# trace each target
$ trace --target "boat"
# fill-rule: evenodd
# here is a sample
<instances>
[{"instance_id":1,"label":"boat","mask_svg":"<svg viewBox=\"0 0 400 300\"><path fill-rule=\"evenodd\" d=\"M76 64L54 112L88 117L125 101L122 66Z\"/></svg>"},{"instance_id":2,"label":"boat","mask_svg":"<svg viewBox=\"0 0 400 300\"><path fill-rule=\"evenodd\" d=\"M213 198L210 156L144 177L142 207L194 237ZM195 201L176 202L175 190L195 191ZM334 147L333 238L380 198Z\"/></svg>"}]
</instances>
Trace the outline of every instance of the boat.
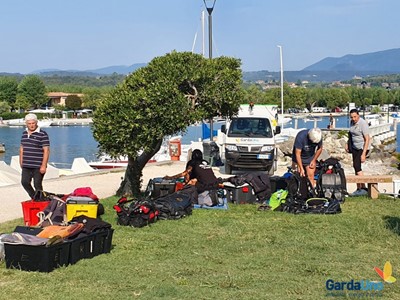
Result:
<instances>
[{"instance_id":1,"label":"boat","mask_svg":"<svg viewBox=\"0 0 400 300\"><path fill-rule=\"evenodd\" d=\"M105 169L122 168L126 168L128 164L128 157L124 156L115 159L103 153L98 161L92 161L88 163L90 167L97 169ZM179 140L183 137L179 136L175 136L164 140L163 144L162 144L160 149L147 163L151 163L171 160L169 145L169 141ZM183 161L187 161L187 156L190 149L193 148L193 145L180 145L180 156L179 160Z\"/></svg>"},{"instance_id":2,"label":"boat","mask_svg":"<svg viewBox=\"0 0 400 300\"><path fill-rule=\"evenodd\" d=\"M383 117L379 114L369 114L364 116L365 122L366 120L370 127L371 126L376 126L381 124L385 124L386 122L385 118Z\"/></svg>"},{"instance_id":3,"label":"boat","mask_svg":"<svg viewBox=\"0 0 400 300\"><path fill-rule=\"evenodd\" d=\"M5 144L0 142L0 153L4 153L5 151Z\"/></svg>"},{"instance_id":4,"label":"boat","mask_svg":"<svg viewBox=\"0 0 400 300\"><path fill-rule=\"evenodd\" d=\"M317 122L322 120L322 118L317 116L309 115L305 118L304 117L304 122Z\"/></svg>"},{"instance_id":5,"label":"boat","mask_svg":"<svg viewBox=\"0 0 400 300\"><path fill-rule=\"evenodd\" d=\"M102 155L98 161L92 161L88 163L90 167L94 168L95 169L107 169L122 168L126 168L128 164L128 158L123 156L120 157L116 159L114 158L110 158L110 157L106 155Z\"/></svg>"},{"instance_id":6,"label":"boat","mask_svg":"<svg viewBox=\"0 0 400 300\"><path fill-rule=\"evenodd\" d=\"M282 117L282 115L281 115L279 116L278 117L278 125L282 125L281 124L285 125L290 123L291 121L292 123L292 118L288 117Z\"/></svg>"}]
</instances>

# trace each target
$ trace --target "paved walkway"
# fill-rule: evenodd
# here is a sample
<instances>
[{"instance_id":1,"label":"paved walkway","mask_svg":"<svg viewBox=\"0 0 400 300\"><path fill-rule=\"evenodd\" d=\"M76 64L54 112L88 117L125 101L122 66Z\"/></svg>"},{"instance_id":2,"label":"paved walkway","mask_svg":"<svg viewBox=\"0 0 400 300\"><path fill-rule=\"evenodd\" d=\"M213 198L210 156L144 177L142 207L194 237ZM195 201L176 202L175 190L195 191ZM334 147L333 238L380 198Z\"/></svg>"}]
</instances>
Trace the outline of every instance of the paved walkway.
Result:
<instances>
[{"instance_id":1,"label":"paved walkway","mask_svg":"<svg viewBox=\"0 0 400 300\"><path fill-rule=\"evenodd\" d=\"M72 192L75 188L82 187L91 187L93 191L100 199L106 197L113 196L118 188L125 173L125 169L116 169L109 171L101 171L93 173L61 177L56 179L48 179L43 182L43 187L45 191L62 194L67 194ZM22 208L20 203L29 199L27 194L20 184L0 187L0 223L18 218L22 218ZM147 165L143 171L143 185L146 185L151 178L160 177L167 175L174 175L184 170L186 163L180 161L172 162L168 162L152 163Z\"/></svg>"}]
</instances>

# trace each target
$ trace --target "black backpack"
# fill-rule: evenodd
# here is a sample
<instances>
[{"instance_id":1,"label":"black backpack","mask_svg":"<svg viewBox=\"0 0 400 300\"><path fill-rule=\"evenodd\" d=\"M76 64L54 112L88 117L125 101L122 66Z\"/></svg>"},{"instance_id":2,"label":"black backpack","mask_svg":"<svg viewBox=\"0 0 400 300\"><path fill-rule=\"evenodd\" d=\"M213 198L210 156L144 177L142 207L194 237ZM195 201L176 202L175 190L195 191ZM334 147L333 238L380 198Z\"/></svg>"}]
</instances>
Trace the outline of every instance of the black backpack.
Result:
<instances>
[{"instance_id":1,"label":"black backpack","mask_svg":"<svg viewBox=\"0 0 400 300\"><path fill-rule=\"evenodd\" d=\"M147 200L134 200L136 199L129 200L125 197L121 197L113 207L116 212L118 217L117 224L126 226L139 227L137 228L143 227L152 223L156 222L159 214L155 206L153 201Z\"/></svg>"},{"instance_id":2,"label":"black backpack","mask_svg":"<svg viewBox=\"0 0 400 300\"><path fill-rule=\"evenodd\" d=\"M330 199L330 200L323 198L309 198L301 208L296 211L296 213L301 213L322 214L334 214L341 213L341 211L340 202L336 199Z\"/></svg>"},{"instance_id":3,"label":"black backpack","mask_svg":"<svg viewBox=\"0 0 400 300\"><path fill-rule=\"evenodd\" d=\"M275 210L280 211L284 211L293 213L297 213L301 212L305 209L306 205L306 201L311 198L316 198L317 194L311 183L307 177L303 177L297 172L291 172L289 177L287 175L287 186L288 194L286 198L284 203L282 203L280 207Z\"/></svg>"},{"instance_id":4,"label":"black backpack","mask_svg":"<svg viewBox=\"0 0 400 300\"><path fill-rule=\"evenodd\" d=\"M319 197L330 199L335 199L341 202L345 202L345 195L347 195L347 186L345 174L343 169L338 159L330 158L326 160L319 163L319 168L317 184L317 188Z\"/></svg>"},{"instance_id":5,"label":"black backpack","mask_svg":"<svg viewBox=\"0 0 400 300\"><path fill-rule=\"evenodd\" d=\"M197 199L198 195L195 186L191 185L186 185L183 189L171 194L155 199L154 202L156 208L159 212L158 218L166 220L175 219L179 219L188 216L192 214L193 204L197 203Z\"/></svg>"}]
</instances>

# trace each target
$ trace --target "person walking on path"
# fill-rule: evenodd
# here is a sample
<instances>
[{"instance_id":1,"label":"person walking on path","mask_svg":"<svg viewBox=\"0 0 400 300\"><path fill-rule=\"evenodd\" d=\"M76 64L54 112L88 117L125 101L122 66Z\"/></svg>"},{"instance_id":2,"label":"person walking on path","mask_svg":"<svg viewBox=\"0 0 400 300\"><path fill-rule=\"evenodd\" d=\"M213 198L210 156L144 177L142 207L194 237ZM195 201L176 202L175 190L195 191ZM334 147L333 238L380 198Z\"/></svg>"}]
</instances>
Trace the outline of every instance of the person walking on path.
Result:
<instances>
[{"instance_id":1,"label":"person walking on path","mask_svg":"<svg viewBox=\"0 0 400 300\"><path fill-rule=\"evenodd\" d=\"M352 154L353 166L356 176L363 176L362 165L366 160L369 151L370 141L370 135L369 126L367 122L362 118L361 118L357 109L352 109L350 112L350 116L351 122L349 132L349 138L348 142L345 147L345 151ZM357 190L350 195L355 196L362 196L367 195L368 192L364 183L357 183Z\"/></svg>"},{"instance_id":2,"label":"person walking on path","mask_svg":"<svg viewBox=\"0 0 400 300\"><path fill-rule=\"evenodd\" d=\"M296 168L300 175L303 177L307 176L310 182L315 186L315 181L314 177L316 168L317 160L322 152L322 132L320 128L313 128L311 129L305 129L298 132L295 139L293 147L292 155L292 159L293 167Z\"/></svg>"},{"instance_id":3,"label":"person walking on path","mask_svg":"<svg viewBox=\"0 0 400 300\"><path fill-rule=\"evenodd\" d=\"M35 196L35 191L43 190L42 183L46 171L50 153L50 142L47 133L39 128L37 117L35 114L30 113L25 116L26 129L22 135L19 156L19 160L22 171L21 174L21 183L31 199ZM32 187L31 182L33 178L34 188Z\"/></svg>"}]
</instances>

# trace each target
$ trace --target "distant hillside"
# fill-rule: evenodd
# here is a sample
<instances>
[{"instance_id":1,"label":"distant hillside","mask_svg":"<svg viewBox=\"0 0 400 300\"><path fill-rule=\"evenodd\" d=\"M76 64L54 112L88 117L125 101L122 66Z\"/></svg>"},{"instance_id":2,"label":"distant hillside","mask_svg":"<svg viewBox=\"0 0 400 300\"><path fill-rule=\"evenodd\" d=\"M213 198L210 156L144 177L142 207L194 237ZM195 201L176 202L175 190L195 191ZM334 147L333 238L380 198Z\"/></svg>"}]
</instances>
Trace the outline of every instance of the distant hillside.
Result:
<instances>
[{"instance_id":1,"label":"distant hillside","mask_svg":"<svg viewBox=\"0 0 400 300\"><path fill-rule=\"evenodd\" d=\"M394 74L400 74L400 48L370 53L355 55L350 54L339 58L328 57L307 67L300 71L284 71L284 80L288 82L306 81L313 82L326 82L350 80L356 77L365 77ZM39 70L32 72L41 76L78 77L102 77L114 74L126 75L134 71L139 68L148 65L145 63L137 63L129 66L111 66L97 69L87 70L69 70L47 69ZM280 72L272 72L265 70L250 72L243 72L243 80L247 82L254 82L258 80L269 81L280 81ZM23 74L0 73L0 76L23 76Z\"/></svg>"},{"instance_id":2,"label":"distant hillside","mask_svg":"<svg viewBox=\"0 0 400 300\"><path fill-rule=\"evenodd\" d=\"M146 66L146 63L139 63L128 66L119 65L121 66L112 66L96 69L80 71L78 70L67 70L51 69L37 70L31 73L46 76L58 75L59 76L82 76L95 77L101 75L110 75L114 73L120 74L122 75L126 75L136 70L141 67Z\"/></svg>"},{"instance_id":3,"label":"distant hillside","mask_svg":"<svg viewBox=\"0 0 400 300\"><path fill-rule=\"evenodd\" d=\"M307 81L311 83L324 82L352 80L355 76L360 77L368 77L386 74L388 73L377 71L338 71L284 71L284 81L288 82ZM243 80L246 82L254 82L260 80L267 82L273 81L280 82L280 72L269 72L271 71L266 71L243 72Z\"/></svg>"},{"instance_id":4,"label":"distant hillside","mask_svg":"<svg viewBox=\"0 0 400 300\"><path fill-rule=\"evenodd\" d=\"M302 71L309 71L313 72L318 71L351 72L358 72L362 71L366 72L370 71L384 73L400 73L400 49L391 49L382 51L370 53L355 55L350 54L339 58L328 57L303 69Z\"/></svg>"}]
</instances>

